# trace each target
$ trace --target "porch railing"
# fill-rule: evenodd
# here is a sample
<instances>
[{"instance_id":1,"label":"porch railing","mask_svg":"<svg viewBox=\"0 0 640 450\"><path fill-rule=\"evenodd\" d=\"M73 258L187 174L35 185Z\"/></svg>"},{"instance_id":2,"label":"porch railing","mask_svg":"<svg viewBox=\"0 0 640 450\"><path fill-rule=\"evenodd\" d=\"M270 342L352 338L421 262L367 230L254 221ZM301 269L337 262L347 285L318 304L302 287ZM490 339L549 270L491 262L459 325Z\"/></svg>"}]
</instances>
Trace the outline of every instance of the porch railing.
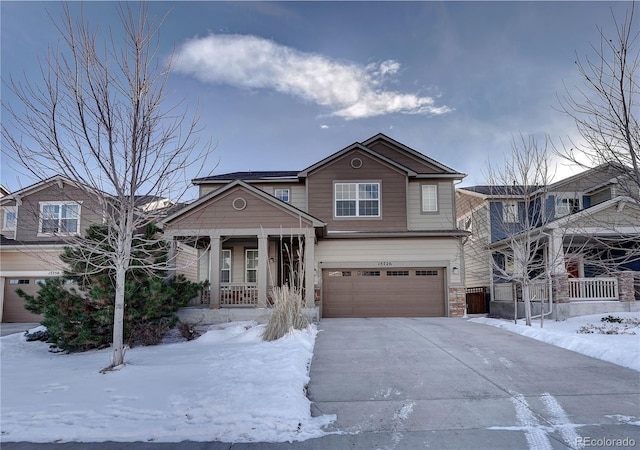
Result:
<instances>
[{"instance_id":1,"label":"porch railing","mask_svg":"<svg viewBox=\"0 0 640 450\"><path fill-rule=\"evenodd\" d=\"M221 283L220 288L220 306L257 306L258 302L258 290L257 283Z\"/></svg>"},{"instance_id":2,"label":"porch railing","mask_svg":"<svg viewBox=\"0 0 640 450\"><path fill-rule=\"evenodd\" d=\"M601 278L569 278L569 297L570 301L605 301L618 300L618 282L617 278Z\"/></svg>"},{"instance_id":3,"label":"porch railing","mask_svg":"<svg viewBox=\"0 0 640 450\"><path fill-rule=\"evenodd\" d=\"M494 292L493 293L494 301L513 301L513 290L512 283L496 283L493 288Z\"/></svg>"}]
</instances>

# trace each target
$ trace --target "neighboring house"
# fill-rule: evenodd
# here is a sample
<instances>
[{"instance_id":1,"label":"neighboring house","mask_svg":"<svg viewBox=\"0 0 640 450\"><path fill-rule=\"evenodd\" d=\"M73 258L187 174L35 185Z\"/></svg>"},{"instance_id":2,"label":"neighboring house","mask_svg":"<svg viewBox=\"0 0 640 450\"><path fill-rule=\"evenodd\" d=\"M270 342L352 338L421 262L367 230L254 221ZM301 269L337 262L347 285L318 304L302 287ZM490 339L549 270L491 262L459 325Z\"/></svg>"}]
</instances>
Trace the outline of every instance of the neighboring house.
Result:
<instances>
[{"instance_id":1,"label":"neighboring house","mask_svg":"<svg viewBox=\"0 0 640 450\"><path fill-rule=\"evenodd\" d=\"M464 175L382 134L360 143L355 143L300 171L239 172L196 179L194 183L199 187L199 199L165 219L163 225L165 236L197 249L199 280L208 280L211 285L201 301L211 309L228 315L238 306L263 307L270 305L270 287L291 283L291 267L302 272L305 306L322 317L447 316L464 315L464 281L462 241L469 233L457 229L454 182L464 179Z\"/></svg>"},{"instance_id":2,"label":"neighboring house","mask_svg":"<svg viewBox=\"0 0 640 450\"><path fill-rule=\"evenodd\" d=\"M457 189L458 226L473 234L465 243L466 286L471 294L485 289L491 296L491 315L513 315L513 305L505 305L504 301L511 302L513 290L504 274L513 271L514 260L508 254L510 237L517 239L527 219L533 232L532 237L541 242L542 247L539 251L540 266L531 275L543 280L569 278L566 289L555 293L554 303L568 303L556 306L555 316L559 318L583 314L587 311L598 312L594 309L597 301L604 308L613 312L635 307L629 303L622 304L618 300L632 300L634 296L633 273L640 271L640 209L637 202L621 193L630 192L620 186L624 179L620 171L607 166L601 166L549 185L524 188L520 186L471 186ZM537 297L548 298L549 289L541 288ZM618 272L625 272L623 286L619 286Z\"/></svg>"},{"instance_id":3,"label":"neighboring house","mask_svg":"<svg viewBox=\"0 0 640 450\"><path fill-rule=\"evenodd\" d=\"M0 200L0 317L3 322L28 322L39 321L40 317L27 312L23 307L24 302L15 292L18 287L31 295L37 292L39 283L48 277L58 276L62 274L63 268L59 257L67 238L80 235L92 224L102 222L102 207L98 204L72 181L62 176L55 176L48 179L4 196Z\"/></svg>"}]
</instances>

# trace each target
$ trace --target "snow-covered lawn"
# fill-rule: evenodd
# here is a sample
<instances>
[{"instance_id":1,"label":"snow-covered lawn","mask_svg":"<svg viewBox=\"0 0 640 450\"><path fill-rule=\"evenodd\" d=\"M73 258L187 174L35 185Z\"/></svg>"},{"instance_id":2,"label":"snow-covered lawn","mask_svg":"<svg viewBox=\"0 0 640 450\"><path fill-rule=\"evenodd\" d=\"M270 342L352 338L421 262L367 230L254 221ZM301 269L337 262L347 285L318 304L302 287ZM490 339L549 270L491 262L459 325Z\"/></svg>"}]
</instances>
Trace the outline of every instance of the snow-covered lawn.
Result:
<instances>
[{"instance_id":1,"label":"snow-covered lawn","mask_svg":"<svg viewBox=\"0 0 640 450\"><path fill-rule=\"evenodd\" d=\"M561 321L545 320L541 329L539 319L533 319L531 327L525 326L524 320L518 320L518 324L514 324L513 320L505 320L485 318L474 318L469 321L490 325L501 328L541 341L599 359L640 371L640 326L629 326L625 328L625 324L602 322L601 318L608 316L624 319L634 319L640 322L640 313L612 313L577 317ZM600 334L596 332L588 334L576 333L581 327L590 326L602 327L606 330L612 330L616 327L619 334Z\"/></svg>"},{"instance_id":2,"label":"snow-covered lawn","mask_svg":"<svg viewBox=\"0 0 640 450\"><path fill-rule=\"evenodd\" d=\"M125 355L126 367L102 375L99 370L109 364L110 349L68 355L50 353L48 343L27 342L21 333L0 338L1 364L1 441L57 442L62 441L140 441L177 442L181 441L268 442L298 441L325 435L321 427L335 420L335 416L310 417L310 404L305 392L317 329L313 325L308 331L296 331L277 341L265 343L260 337L265 327L252 322L236 322L215 327L196 340L129 349Z\"/></svg>"}]
</instances>

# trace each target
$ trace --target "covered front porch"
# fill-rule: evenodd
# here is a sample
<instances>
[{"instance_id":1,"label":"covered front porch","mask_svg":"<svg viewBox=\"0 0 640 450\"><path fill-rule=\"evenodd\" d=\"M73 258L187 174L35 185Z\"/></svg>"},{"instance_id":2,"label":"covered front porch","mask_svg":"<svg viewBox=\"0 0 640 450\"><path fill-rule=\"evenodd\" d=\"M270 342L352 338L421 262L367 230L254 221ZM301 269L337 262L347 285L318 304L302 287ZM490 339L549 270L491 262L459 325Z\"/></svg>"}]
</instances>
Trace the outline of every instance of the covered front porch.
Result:
<instances>
[{"instance_id":1,"label":"covered front porch","mask_svg":"<svg viewBox=\"0 0 640 450\"><path fill-rule=\"evenodd\" d=\"M531 259L537 263L529 273L531 281L527 288L532 302L532 315L537 316L544 313L547 317L559 320L577 316L593 314L640 311L640 302L636 301L640 294L640 255L637 238L610 230L554 228L540 234L537 258ZM518 319L525 316L521 284L505 279L494 279L491 288L490 313L492 317L513 318L516 310Z\"/></svg>"},{"instance_id":2,"label":"covered front porch","mask_svg":"<svg viewBox=\"0 0 640 450\"><path fill-rule=\"evenodd\" d=\"M238 235L238 230L220 230L219 234L198 238L198 281L209 281L209 287L203 291L197 304L211 308L233 308L252 307L265 308L273 305L273 298L271 294L273 287L286 285L301 288L303 295L305 307L315 307L315 281L314 264L315 236L312 229L290 230L290 235L283 235L281 230L261 230L253 235L244 230L242 235Z\"/></svg>"},{"instance_id":3,"label":"covered front porch","mask_svg":"<svg viewBox=\"0 0 640 450\"><path fill-rule=\"evenodd\" d=\"M211 192L162 221L165 238L173 243L172 249L189 245L195 255L193 263L197 266L197 281L208 281L209 286L192 304L192 309L209 310L228 311L253 310L252 316L267 313L274 300L271 292L274 287L286 285L300 289L304 308L315 310L315 258L316 238L322 235L325 224L312 216L251 185L237 180L223 187ZM212 322L203 316L203 320Z\"/></svg>"}]
</instances>

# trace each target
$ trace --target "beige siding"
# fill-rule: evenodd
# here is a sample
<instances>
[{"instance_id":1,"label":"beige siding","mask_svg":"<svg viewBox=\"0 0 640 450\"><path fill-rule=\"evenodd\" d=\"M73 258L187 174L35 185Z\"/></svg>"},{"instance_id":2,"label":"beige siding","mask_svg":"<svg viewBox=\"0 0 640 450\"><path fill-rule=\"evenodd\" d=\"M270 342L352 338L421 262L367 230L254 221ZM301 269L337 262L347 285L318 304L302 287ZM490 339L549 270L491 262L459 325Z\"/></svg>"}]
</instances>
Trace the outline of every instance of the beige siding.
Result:
<instances>
[{"instance_id":1,"label":"beige siding","mask_svg":"<svg viewBox=\"0 0 640 450\"><path fill-rule=\"evenodd\" d=\"M354 150L312 172L307 178L309 198L309 213L327 223L327 230L349 231L353 230L366 231L407 231L406 194L406 175L405 175L358 150ZM334 217L334 182L380 182L381 196L381 217L375 218L367 218L347 219ZM357 157L363 161L362 167L355 169L351 166L351 160Z\"/></svg>"},{"instance_id":2,"label":"beige siding","mask_svg":"<svg viewBox=\"0 0 640 450\"><path fill-rule=\"evenodd\" d=\"M491 265L490 260L490 253L487 248L489 241L489 209L486 204L472 213L472 236L464 243L464 259L465 281L466 287L474 287L489 286Z\"/></svg>"},{"instance_id":3,"label":"beige siding","mask_svg":"<svg viewBox=\"0 0 640 450\"><path fill-rule=\"evenodd\" d=\"M198 250L185 244L178 243L176 261L176 274L183 275L190 281L198 281Z\"/></svg>"},{"instance_id":4,"label":"beige siding","mask_svg":"<svg viewBox=\"0 0 640 450\"><path fill-rule=\"evenodd\" d=\"M304 184L297 183L293 184L281 183L261 183L252 185L271 195L275 195L275 189L289 189L290 193L290 204L306 212L306 190Z\"/></svg>"},{"instance_id":5,"label":"beige siding","mask_svg":"<svg viewBox=\"0 0 640 450\"><path fill-rule=\"evenodd\" d=\"M196 229L229 228L237 229L262 227L267 228L280 228L287 229L310 225L309 221L277 207L255 194L241 187L237 187L177 218L167 225L167 229ZM237 210L232 206L235 199L245 199L246 207L241 210Z\"/></svg>"},{"instance_id":6,"label":"beige siding","mask_svg":"<svg viewBox=\"0 0 640 450\"><path fill-rule=\"evenodd\" d=\"M407 238L405 239L328 239L319 241L315 251L316 262L321 264L321 268L345 264L356 267L354 263L363 264L363 267L383 267L388 269L395 267L408 267L407 263L415 263L414 267L442 267L447 265L460 268L460 273L456 275L451 273L446 274L450 284L459 284L463 282L462 277L460 244L458 240L453 238Z\"/></svg>"},{"instance_id":7,"label":"beige siding","mask_svg":"<svg viewBox=\"0 0 640 450\"><path fill-rule=\"evenodd\" d=\"M64 269L64 265L59 258L61 250L48 250L44 247L39 249L15 251L9 251L3 250L0 254L0 271L4 272L7 271L15 272L24 271L49 271L58 272Z\"/></svg>"},{"instance_id":8,"label":"beige siding","mask_svg":"<svg viewBox=\"0 0 640 450\"><path fill-rule=\"evenodd\" d=\"M635 227L636 231L640 229L640 211L636 208L630 205L626 205L622 210L618 210L618 205L614 205L610 207L581 219L571 221L570 227L574 227L579 229L583 227L590 227L602 228L605 230L612 230L616 227Z\"/></svg>"},{"instance_id":9,"label":"beige siding","mask_svg":"<svg viewBox=\"0 0 640 450\"><path fill-rule=\"evenodd\" d=\"M474 195L468 194L461 190L456 190L456 203L457 217L460 218L461 217L470 211L480 206L484 200L483 198Z\"/></svg>"},{"instance_id":10,"label":"beige siding","mask_svg":"<svg viewBox=\"0 0 640 450\"><path fill-rule=\"evenodd\" d=\"M199 186L199 197L202 197L218 189L224 185L212 184L202 184L200 185Z\"/></svg>"},{"instance_id":11,"label":"beige siding","mask_svg":"<svg viewBox=\"0 0 640 450\"><path fill-rule=\"evenodd\" d=\"M453 183L449 181L441 181L417 180L409 182L408 209L408 222L409 230L451 230L456 228L455 217L453 205L453 194L454 192ZM422 213L422 194L421 192L423 184L433 184L437 185L438 197L438 209L437 213Z\"/></svg>"},{"instance_id":12,"label":"beige siding","mask_svg":"<svg viewBox=\"0 0 640 450\"><path fill-rule=\"evenodd\" d=\"M606 188L601 191L594 194L590 197L591 202L591 206L595 206L595 205L611 199L612 197L612 190L610 187Z\"/></svg>"}]
</instances>

